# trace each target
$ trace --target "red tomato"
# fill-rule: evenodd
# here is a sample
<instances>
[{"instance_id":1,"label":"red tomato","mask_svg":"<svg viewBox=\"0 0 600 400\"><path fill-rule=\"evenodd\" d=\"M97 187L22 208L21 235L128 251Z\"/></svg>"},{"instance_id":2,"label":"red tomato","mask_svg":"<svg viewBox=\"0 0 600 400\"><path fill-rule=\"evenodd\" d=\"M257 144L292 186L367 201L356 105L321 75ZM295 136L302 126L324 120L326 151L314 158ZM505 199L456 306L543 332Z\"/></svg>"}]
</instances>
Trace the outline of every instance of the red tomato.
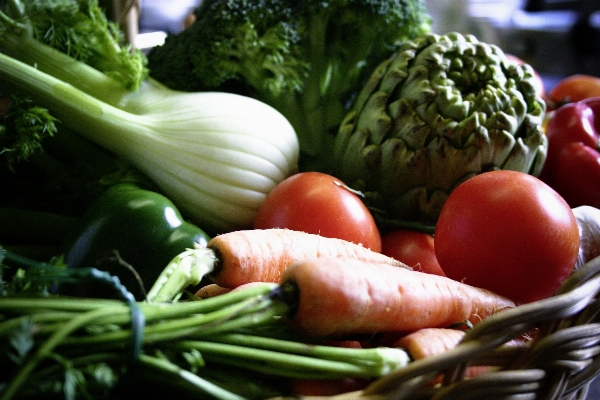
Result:
<instances>
[{"instance_id":1,"label":"red tomato","mask_svg":"<svg viewBox=\"0 0 600 400\"><path fill-rule=\"evenodd\" d=\"M376 252L381 252L381 237L377 226L372 215L359 196L349 190L343 182L333 176L317 172L304 172L293 175L281 182L270 192L258 211L254 223L254 229L285 228L316 234L327 237L342 239L362 245Z\"/></svg>"},{"instance_id":2,"label":"red tomato","mask_svg":"<svg viewBox=\"0 0 600 400\"><path fill-rule=\"evenodd\" d=\"M446 276L438 263L435 253L433 236L425 233L407 230L397 230L388 233L382 236L382 253L406 264L416 270L432 274Z\"/></svg>"},{"instance_id":3,"label":"red tomato","mask_svg":"<svg viewBox=\"0 0 600 400\"><path fill-rule=\"evenodd\" d=\"M588 98L600 96L600 77L582 74L576 74L565 78L558 82L549 92L549 99L557 106L570 102L577 102Z\"/></svg>"},{"instance_id":4,"label":"red tomato","mask_svg":"<svg viewBox=\"0 0 600 400\"><path fill-rule=\"evenodd\" d=\"M534 69L534 85L537 95L543 98L546 94L545 86L543 81L541 77L538 72ZM505 54L508 59L516 62L519 64L526 64L526 62L518 57L515 56L511 54Z\"/></svg>"},{"instance_id":5,"label":"red tomato","mask_svg":"<svg viewBox=\"0 0 600 400\"><path fill-rule=\"evenodd\" d=\"M477 175L460 184L449 196L441 211L435 230L435 252L440 265L448 277L475 286L487 289L518 302L529 302L545 298L553 294L573 270L578 253L580 240L577 222L570 207L558 193L540 180L526 173L504 170Z\"/></svg>"}]
</instances>

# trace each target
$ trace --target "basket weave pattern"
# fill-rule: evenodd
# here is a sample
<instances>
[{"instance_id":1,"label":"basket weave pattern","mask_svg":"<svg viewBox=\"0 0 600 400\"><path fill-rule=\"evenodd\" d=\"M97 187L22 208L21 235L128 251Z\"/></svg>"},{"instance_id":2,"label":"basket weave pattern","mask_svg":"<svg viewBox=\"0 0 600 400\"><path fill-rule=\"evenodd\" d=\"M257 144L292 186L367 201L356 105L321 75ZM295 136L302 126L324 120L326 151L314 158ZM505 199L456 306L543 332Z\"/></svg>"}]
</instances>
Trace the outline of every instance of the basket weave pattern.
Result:
<instances>
[{"instance_id":1,"label":"basket weave pattern","mask_svg":"<svg viewBox=\"0 0 600 400\"><path fill-rule=\"evenodd\" d=\"M507 310L486 319L469 331L459 346L438 356L419 360L375 382L364 391L335 397L341 399L421 399L450 400L487 399L584 399L590 382L600 371L600 297L600 257L585 264L570 276L553 297ZM464 378L467 366L486 365L497 368L473 378ZM530 334L535 338L525 344L504 345L514 339ZM439 374L444 374L444 382L434 387L428 383Z\"/></svg>"}]
</instances>

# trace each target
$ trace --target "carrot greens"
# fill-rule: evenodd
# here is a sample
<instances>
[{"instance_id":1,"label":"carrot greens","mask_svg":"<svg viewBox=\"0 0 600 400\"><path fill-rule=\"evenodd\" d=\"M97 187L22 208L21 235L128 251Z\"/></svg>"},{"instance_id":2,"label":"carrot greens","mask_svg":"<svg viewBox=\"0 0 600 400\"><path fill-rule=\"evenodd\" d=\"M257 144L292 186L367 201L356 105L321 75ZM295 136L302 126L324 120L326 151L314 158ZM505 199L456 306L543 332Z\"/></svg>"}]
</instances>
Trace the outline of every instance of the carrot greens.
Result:
<instances>
[{"instance_id":1,"label":"carrot greens","mask_svg":"<svg viewBox=\"0 0 600 400\"><path fill-rule=\"evenodd\" d=\"M18 271L2 281L3 295L0 299L0 400L24 398L31 394L32 384L40 390L39 396L63 394L65 398L100 398L126 382L131 374L141 375L159 372L173 388L218 399L264 398L285 394L285 389L277 385L281 378L335 379L344 377L377 378L407 364L410 358L404 350L391 348L355 349L327 346L315 338L300 337L287 328L285 320L291 309L281 295L278 285L268 284L252 286L207 299L188 299L175 302L136 302L118 281L93 269L71 270L23 258L2 249L2 263L18 267ZM52 294L52 284L62 281L86 279L108 283L119 295L112 299L77 298ZM257 393L257 386L249 383L267 381L263 393Z\"/></svg>"}]
</instances>

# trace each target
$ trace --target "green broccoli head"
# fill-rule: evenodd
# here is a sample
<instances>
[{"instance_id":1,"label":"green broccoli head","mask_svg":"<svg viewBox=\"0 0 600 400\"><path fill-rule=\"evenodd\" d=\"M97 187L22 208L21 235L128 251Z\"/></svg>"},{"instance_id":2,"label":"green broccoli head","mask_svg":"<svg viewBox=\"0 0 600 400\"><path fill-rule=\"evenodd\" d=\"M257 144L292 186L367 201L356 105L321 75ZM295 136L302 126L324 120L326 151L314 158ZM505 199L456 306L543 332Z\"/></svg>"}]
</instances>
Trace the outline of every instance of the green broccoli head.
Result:
<instances>
[{"instance_id":1,"label":"green broccoli head","mask_svg":"<svg viewBox=\"0 0 600 400\"><path fill-rule=\"evenodd\" d=\"M182 32L168 36L164 44L151 50L147 56L151 76L172 89L190 91L221 90L252 96L271 105L288 118L298 134L305 169L328 170L327 161L335 133L354 98L375 67L383 60L391 56L400 43L430 31L430 19L422 0L204 0L195 12L196 22Z\"/></svg>"},{"instance_id":2,"label":"green broccoli head","mask_svg":"<svg viewBox=\"0 0 600 400\"><path fill-rule=\"evenodd\" d=\"M309 64L302 59L298 26L299 21L293 13L292 1L270 0L255 1L239 0L230 1L216 0L205 0L195 12L196 22L190 27L179 34L168 36L164 45L153 49L148 55L153 77L173 89L189 91L211 90L222 86L231 87L230 91L250 90L277 96L283 93L292 93L300 91L309 71Z\"/></svg>"}]
</instances>

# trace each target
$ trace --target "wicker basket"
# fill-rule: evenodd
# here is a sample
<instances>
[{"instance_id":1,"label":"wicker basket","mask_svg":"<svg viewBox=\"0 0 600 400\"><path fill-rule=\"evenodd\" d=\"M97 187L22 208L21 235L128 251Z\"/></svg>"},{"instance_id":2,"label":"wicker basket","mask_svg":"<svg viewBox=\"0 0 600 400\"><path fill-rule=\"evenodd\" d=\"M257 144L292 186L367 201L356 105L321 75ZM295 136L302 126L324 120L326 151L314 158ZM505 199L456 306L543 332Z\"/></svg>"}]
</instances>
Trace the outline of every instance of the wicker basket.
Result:
<instances>
[{"instance_id":1,"label":"wicker basket","mask_svg":"<svg viewBox=\"0 0 600 400\"><path fill-rule=\"evenodd\" d=\"M492 316L475 326L465 337L459 346L441 355L416 361L398 371L376 381L363 391L328 397L335 400L432 399L438 400L503 399L585 399L590 382L600 371L600 270L600 256L584 265L568 279L554 297L517 307ZM498 367L474 378L464 378L466 366L485 365ZM502 346L514 339L534 332L535 339L523 345ZM433 386L428 383L440 374L444 376L443 383Z\"/></svg>"}]
</instances>

